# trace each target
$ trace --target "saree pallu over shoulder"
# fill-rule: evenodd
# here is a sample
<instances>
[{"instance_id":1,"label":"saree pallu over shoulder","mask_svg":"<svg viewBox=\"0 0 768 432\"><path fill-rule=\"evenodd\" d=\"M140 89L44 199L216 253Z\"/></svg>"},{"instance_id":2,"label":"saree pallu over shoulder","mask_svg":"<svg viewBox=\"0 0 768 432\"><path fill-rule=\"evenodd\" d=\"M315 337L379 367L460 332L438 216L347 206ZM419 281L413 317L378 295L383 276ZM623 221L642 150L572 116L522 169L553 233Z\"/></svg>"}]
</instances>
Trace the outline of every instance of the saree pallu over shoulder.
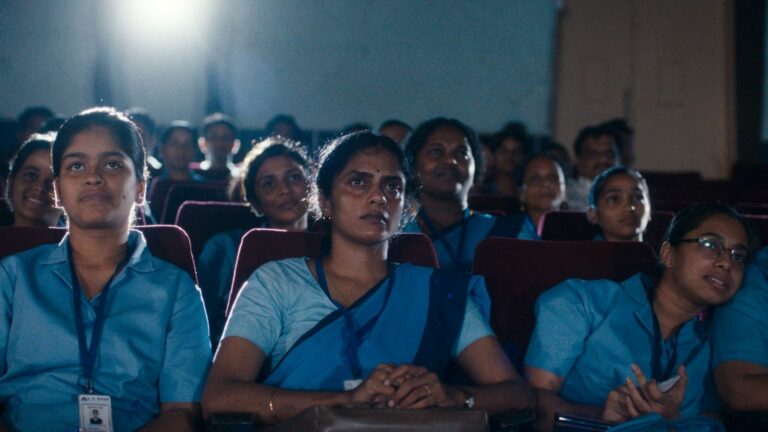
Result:
<instances>
[{"instance_id":1,"label":"saree pallu over shoulder","mask_svg":"<svg viewBox=\"0 0 768 432\"><path fill-rule=\"evenodd\" d=\"M423 366L438 374L444 373L462 327L468 296L473 295L470 288L484 284L470 284L472 276L449 270L438 270L404 264L396 267L388 277L347 310L350 321L340 309L329 314L297 341L267 376L264 384L289 389L316 390L344 390L344 381L356 378L348 354L350 339L357 339L359 345L355 347L360 367L360 378L366 378L380 363L411 364ZM489 309L488 295L484 292L473 297L483 299L482 309ZM350 336L350 331L356 332L356 338Z\"/></svg>"}]
</instances>

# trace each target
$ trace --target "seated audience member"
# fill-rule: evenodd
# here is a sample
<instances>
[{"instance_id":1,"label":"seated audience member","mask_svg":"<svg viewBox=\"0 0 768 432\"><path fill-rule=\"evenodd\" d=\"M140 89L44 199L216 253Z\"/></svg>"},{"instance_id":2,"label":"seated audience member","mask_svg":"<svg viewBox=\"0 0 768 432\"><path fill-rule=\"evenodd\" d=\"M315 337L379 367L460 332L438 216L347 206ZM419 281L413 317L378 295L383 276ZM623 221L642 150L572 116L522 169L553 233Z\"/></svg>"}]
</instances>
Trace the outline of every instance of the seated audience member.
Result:
<instances>
[{"instance_id":1,"label":"seated audience member","mask_svg":"<svg viewBox=\"0 0 768 432\"><path fill-rule=\"evenodd\" d=\"M31 134L38 132L47 119L53 115L53 112L48 108L44 106L33 106L25 109L17 118L15 129L15 139L0 140L0 194L4 194L6 190L5 181L9 173L10 161L17 152L21 145L28 139Z\"/></svg>"},{"instance_id":2,"label":"seated audience member","mask_svg":"<svg viewBox=\"0 0 768 432\"><path fill-rule=\"evenodd\" d=\"M281 138L269 138L253 146L246 156L240 181L241 194L249 204L254 212L264 217L262 227L295 231L304 231L308 228L307 181L310 171L305 154L298 143ZM207 242L199 258L199 279L209 318L212 340L217 341L224 326L224 314L230 291L238 248L242 237L249 229L238 229L217 234Z\"/></svg>"},{"instance_id":3,"label":"seated audience member","mask_svg":"<svg viewBox=\"0 0 768 432\"><path fill-rule=\"evenodd\" d=\"M286 114L279 114L269 120L265 127L265 131L268 137L281 137L288 140L295 141L301 141L301 130L294 117Z\"/></svg>"},{"instance_id":4,"label":"seated audience member","mask_svg":"<svg viewBox=\"0 0 768 432\"><path fill-rule=\"evenodd\" d=\"M127 117L111 108L96 108L82 112L65 123L53 144L52 157L56 196L68 219L68 232L61 243L40 246L0 260L1 355L0 392L3 408L2 421L11 430L88 430L88 418L78 414L94 406L79 400L86 394L110 397L99 402L100 414L110 414L114 431L153 430L192 430L199 418L199 397L210 361L210 348L202 299L188 273L151 255L142 233L129 229L135 206L143 200L145 185L145 155L137 128Z\"/></svg>"},{"instance_id":5,"label":"seated audience member","mask_svg":"<svg viewBox=\"0 0 768 432\"><path fill-rule=\"evenodd\" d=\"M516 184L516 171L519 165L530 151L530 141L524 125L517 123L511 123L501 131L494 135L491 142L493 147L493 153L495 164L495 172L494 177L490 185L492 193L507 196L517 196L519 185Z\"/></svg>"},{"instance_id":6,"label":"seated audience member","mask_svg":"<svg viewBox=\"0 0 768 432\"><path fill-rule=\"evenodd\" d=\"M633 129L630 127L625 118L614 118L602 124L602 126L612 130L614 135L617 140L617 145L620 155L620 165L628 167L632 167L635 160L635 152L633 142Z\"/></svg>"},{"instance_id":7,"label":"seated audience member","mask_svg":"<svg viewBox=\"0 0 768 432\"><path fill-rule=\"evenodd\" d=\"M156 122L148 110L138 107L134 107L125 111L131 121L133 121L139 130L146 154L148 172L151 178L161 175L163 167L161 161L157 157L157 136L158 128Z\"/></svg>"},{"instance_id":8,"label":"seated audience member","mask_svg":"<svg viewBox=\"0 0 768 432\"><path fill-rule=\"evenodd\" d=\"M467 272L471 270L472 262L477 244L483 239L492 235L514 237L519 233L522 218L505 218L474 212L468 208L467 200L469 191L474 181L482 177L483 163L478 137L472 129L455 119L435 118L420 125L410 137L404 151L415 168L411 186L417 193L420 206L416 219L403 229L407 232L422 232L430 236L433 241L441 268L452 268Z\"/></svg>"},{"instance_id":9,"label":"seated audience member","mask_svg":"<svg viewBox=\"0 0 768 432\"><path fill-rule=\"evenodd\" d=\"M558 161L563 171L566 178L567 179L573 176L574 168L568 150L561 144L547 139L543 145L541 151L549 155Z\"/></svg>"},{"instance_id":10,"label":"seated audience member","mask_svg":"<svg viewBox=\"0 0 768 432\"><path fill-rule=\"evenodd\" d=\"M740 288L745 265L756 238L747 221L730 207L712 204L699 204L684 209L675 216L667 232L660 254L661 267L657 275L637 274L620 283L607 280L568 280L541 295L536 304L536 324L525 361L529 381L538 391L541 428L550 429L554 412L590 417L612 423L620 423L653 411L669 419L717 411L718 405L711 371L710 322L700 317L709 307L726 303Z\"/></svg>"},{"instance_id":11,"label":"seated audience member","mask_svg":"<svg viewBox=\"0 0 768 432\"><path fill-rule=\"evenodd\" d=\"M45 106L32 106L24 109L17 118L16 139L17 137L17 147L27 141L32 134L38 132L48 119L54 116L54 114L51 109Z\"/></svg>"},{"instance_id":12,"label":"seated audience member","mask_svg":"<svg viewBox=\"0 0 768 432\"><path fill-rule=\"evenodd\" d=\"M483 176L476 181L470 191L470 195L476 194L479 195L486 195L494 193L493 181L495 176L495 161L493 151L493 136L489 134L478 134L478 138L481 146L481 153L484 164Z\"/></svg>"},{"instance_id":13,"label":"seated audience member","mask_svg":"<svg viewBox=\"0 0 768 432\"><path fill-rule=\"evenodd\" d=\"M721 399L732 409L740 411L768 411L768 248L763 248L752 263L747 266L742 288L731 301L715 312L713 337L715 377Z\"/></svg>"},{"instance_id":14,"label":"seated audience member","mask_svg":"<svg viewBox=\"0 0 768 432\"><path fill-rule=\"evenodd\" d=\"M199 139L200 150L204 153L205 159L201 164L197 174L201 175L205 180L218 181L226 181L237 175L237 169L232 162L232 157L238 151L240 143L237 137L237 130L233 120L229 117L221 113L215 113L203 118L202 135Z\"/></svg>"},{"instance_id":15,"label":"seated audience member","mask_svg":"<svg viewBox=\"0 0 768 432\"><path fill-rule=\"evenodd\" d=\"M562 169L556 159L543 153L539 153L527 157L518 168L517 182L520 188L519 196L524 218L520 232L517 236L518 239L533 240L541 240L537 228L542 216L547 212L560 209L565 197L565 179Z\"/></svg>"},{"instance_id":16,"label":"seated audience member","mask_svg":"<svg viewBox=\"0 0 768 432\"><path fill-rule=\"evenodd\" d=\"M394 119L390 119L381 123L378 129L378 134L389 137L399 145L403 145L407 137L412 131L411 126L400 120Z\"/></svg>"},{"instance_id":17,"label":"seated audience member","mask_svg":"<svg viewBox=\"0 0 768 432\"><path fill-rule=\"evenodd\" d=\"M195 129L189 122L183 121L173 121L169 125L163 132L159 141L158 152L163 164L163 169L159 174L160 177L167 178L174 181L195 181L203 179L190 169L190 165L193 161L196 153L197 133Z\"/></svg>"},{"instance_id":18,"label":"seated audience member","mask_svg":"<svg viewBox=\"0 0 768 432\"><path fill-rule=\"evenodd\" d=\"M14 226L42 227L58 226L63 211L56 207L53 192L53 174L51 170L50 155L52 144L55 138L55 134L32 134L28 140L22 146L13 161L8 181L7 197L12 209L14 217Z\"/></svg>"},{"instance_id":19,"label":"seated audience member","mask_svg":"<svg viewBox=\"0 0 768 432\"><path fill-rule=\"evenodd\" d=\"M615 137L610 129L599 126L588 126L580 131L574 143L574 150L576 157L576 177L567 179L567 200L569 209L577 211L587 211L589 202L589 193L593 179L599 174L606 170L619 164L619 155Z\"/></svg>"},{"instance_id":20,"label":"seated audience member","mask_svg":"<svg viewBox=\"0 0 768 432\"><path fill-rule=\"evenodd\" d=\"M651 209L648 186L641 174L631 169L623 167L615 167L607 170L596 177L591 186L589 198L589 208L587 212L587 217L590 222L600 227L600 233L595 240L622 241L641 241L650 219Z\"/></svg>"},{"instance_id":21,"label":"seated audience member","mask_svg":"<svg viewBox=\"0 0 768 432\"><path fill-rule=\"evenodd\" d=\"M322 149L314 203L331 227L330 251L319 259L295 258L264 264L252 274L236 300L204 392L204 412L252 412L264 423L280 422L314 405L339 406L357 403L411 409L439 406L486 409L492 413L534 405L532 393L515 371L494 336L488 322L488 299L482 278L387 261L388 241L397 231L404 210L407 164L400 147L389 138L363 132L340 137ZM477 385L465 387L452 386L440 381L449 358L454 358ZM445 317L446 324L433 328L434 322L425 318L435 313ZM434 330L440 338L429 338ZM255 382L260 373L265 380Z\"/></svg>"}]
</instances>

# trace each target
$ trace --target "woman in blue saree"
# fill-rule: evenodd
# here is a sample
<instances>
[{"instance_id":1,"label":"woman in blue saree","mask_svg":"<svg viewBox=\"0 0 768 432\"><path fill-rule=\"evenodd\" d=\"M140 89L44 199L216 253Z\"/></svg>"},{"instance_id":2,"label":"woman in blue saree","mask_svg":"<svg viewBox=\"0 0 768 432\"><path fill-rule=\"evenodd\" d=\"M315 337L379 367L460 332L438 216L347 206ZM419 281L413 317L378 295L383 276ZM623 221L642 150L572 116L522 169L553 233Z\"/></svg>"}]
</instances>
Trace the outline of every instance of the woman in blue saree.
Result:
<instances>
[{"instance_id":1,"label":"woman in blue saree","mask_svg":"<svg viewBox=\"0 0 768 432\"><path fill-rule=\"evenodd\" d=\"M494 412L533 406L534 400L531 391L515 371L501 349L488 324L488 299L482 278L404 264L392 264L387 261L388 241L398 229L405 204L405 185L408 169L400 148L388 138L364 132L346 135L329 144L321 153L313 204L331 227L330 251L320 259L296 258L269 263L255 270L241 291L228 322L204 394L205 415L217 412L251 412L263 423L276 423L315 405L338 406L354 403L415 409L435 406L481 408ZM442 383L441 376L451 357L468 373L477 386L459 387Z\"/></svg>"},{"instance_id":2,"label":"woman in blue saree","mask_svg":"<svg viewBox=\"0 0 768 432\"><path fill-rule=\"evenodd\" d=\"M439 117L423 122L411 135L405 147L405 153L414 166L414 177L408 186L417 191L420 207L416 219L404 228L404 232L423 232L433 240L441 268L470 272L476 247L481 240L490 236L517 237L523 227L524 215L518 214L508 217L498 217L493 215L476 212L468 208L468 194L473 183L482 177L484 164L477 134L469 127L458 120Z\"/></svg>"}]
</instances>

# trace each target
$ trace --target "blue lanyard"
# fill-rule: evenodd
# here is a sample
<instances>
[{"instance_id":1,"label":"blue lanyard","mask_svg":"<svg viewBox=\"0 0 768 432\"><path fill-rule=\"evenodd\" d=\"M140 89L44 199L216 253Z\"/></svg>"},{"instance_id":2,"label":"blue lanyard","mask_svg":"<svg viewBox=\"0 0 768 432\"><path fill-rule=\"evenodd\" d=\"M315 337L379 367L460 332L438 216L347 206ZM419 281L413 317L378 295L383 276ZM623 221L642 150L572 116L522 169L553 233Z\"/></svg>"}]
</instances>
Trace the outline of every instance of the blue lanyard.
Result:
<instances>
[{"instance_id":1,"label":"blue lanyard","mask_svg":"<svg viewBox=\"0 0 768 432\"><path fill-rule=\"evenodd\" d=\"M652 310L653 321L654 344L652 354L652 376L658 383L668 380L674 373L677 361L677 342L679 331L671 336L672 353L666 366L662 371L661 358L663 354L663 335L661 334L660 325L655 313Z\"/></svg>"},{"instance_id":2,"label":"blue lanyard","mask_svg":"<svg viewBox=\"0 0 768 432\"><path fill-rule=\"evenodd\" d=\"M69 247L69 259L73 292L75 322L78 340L79 352L85 391L89 394L94 394L93 377L94 369L106 317L106 307L109 289L115 277L124 267L127 263L131 255L130 247L126 252L126 256L118 266L101 291L99 300L95 307L96 319L93 326L91 338L90 346L86 344L86 337L81 300L82 302L81 287L77 275L72 254L71 244Z\"/></svg>"},{"instance_id":3,"label":"blue lanyard","mask_svg":"<svg viewBox=\"0 0 768 432\"><path fill-rule=\"evenodd\" d=\"M315 260L316 271L319 284L321 288L341 313L342 313L345 320L345 327L347 339L347 343L345 347L345 355L350 366L353 375L353 379L360 379L362 376L362 371L358 355L358 351L362 343L362 339L366 333L370 331L376 323L387 304L393 288L395 276L392 265L389 266L386 296L379 311L374 318L358 329L356 329L351 315L348 309L333 299L328 288L327 282L321 257Z\"/></svg>"},{"instance_id":4,"label":"blue lanyard","mask_svg":"<svg viewBox=\"0 0 768 432\"><path fill-rule=\"evenodd\" d=\"M426 227L429 231L429 235L433 240L440 241L448 253L455 266L458 268L463 268L461 259L464 251L469 221L473 215L472 210L465 210L463 219L460 223L462 224L459 243L455 251L444 237L444 233L440 233L440 232L421 207L418 214L418 218Z\"/></svg>"},{"instance_id":5,"label":"blue lanyard","mask_svg":"<svg viewBox=\"0 0 768 432\"><path fill-rule=\"evenodd\" d=\"M653 290L649 290L649 294L648 298L653 318L653 330L654 344L652 348L652 376L658 382L662 382L668 380L676 373L678 356L678 339L680 328L671 338L671 343L672 353L665 368L662 371L661 360L663 353L663 336L661 332L659 322L653 307ZM687 367L692 360L698 355L707 343L707 339L703 338L690 352L682 364Z\"/></svg>"}]
</instances>

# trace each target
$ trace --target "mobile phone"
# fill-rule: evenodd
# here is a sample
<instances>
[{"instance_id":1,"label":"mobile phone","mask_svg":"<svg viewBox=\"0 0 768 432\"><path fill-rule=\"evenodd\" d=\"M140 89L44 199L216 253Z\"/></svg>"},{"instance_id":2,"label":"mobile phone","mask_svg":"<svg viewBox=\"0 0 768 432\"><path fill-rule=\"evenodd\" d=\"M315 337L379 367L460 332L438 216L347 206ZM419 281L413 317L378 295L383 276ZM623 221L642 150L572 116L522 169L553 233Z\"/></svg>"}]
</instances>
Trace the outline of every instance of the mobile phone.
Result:
<instances>
[{"instance_id":1,"label":"mobile phone","mask_svg":"<svg viewBox=\"0 0 768 432\"><path fill-rule=\"evenodd\" d=\"M670 378L662 382L657 384L658 389L662 392L666 392L670 390L681 378L681 377L678 373Z\"/></svg>"},{"instance_id":2,"label":"mobile phone","mask_svg":"<svg viewBox=\"0 0 768 432\"><path fill-rule=\"evenodd\" d=\"M593 419L557 413L555 416L553 428L553 432L566 432L585 431L596 432L608 430L611 425L605 422Z\"/></svg>"}]
</instances>

